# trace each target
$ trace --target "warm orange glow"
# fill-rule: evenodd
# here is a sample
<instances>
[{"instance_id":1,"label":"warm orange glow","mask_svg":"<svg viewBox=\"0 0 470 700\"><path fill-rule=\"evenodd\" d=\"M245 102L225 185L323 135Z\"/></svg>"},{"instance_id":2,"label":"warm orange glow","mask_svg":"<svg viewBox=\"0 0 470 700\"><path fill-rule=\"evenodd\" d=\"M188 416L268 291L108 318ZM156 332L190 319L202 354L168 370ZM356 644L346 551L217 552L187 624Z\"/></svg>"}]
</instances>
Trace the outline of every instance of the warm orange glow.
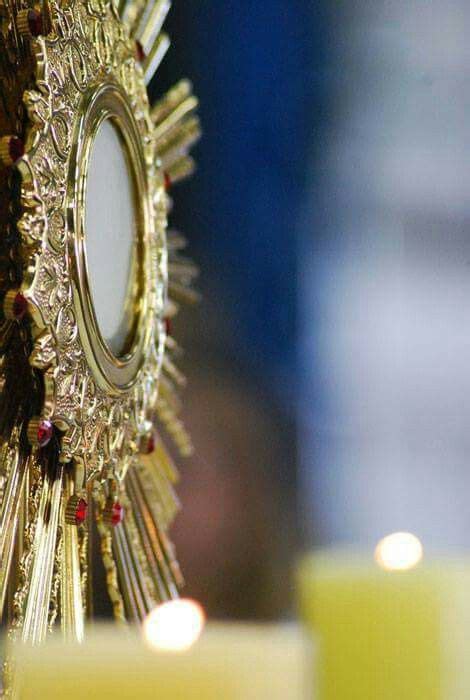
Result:
<instances>
[{"instance_id":1,"label":"warm orange glow","mask_svg":"<svg viewBox=\"0 0 470 700\"><path fill-rule=\"evenodd\" d=\"M188 649L199 639L205 624L205 613L201 605L195 601L187 599L179 599L162 604L150 612L145 620L143 629L146 642L155 650L162 651L180 652Z\"/></svg>"},{"instance_id":2,"label":"warm orange glow","mask_svg":"<svg viewBox=\"0 0 470 700\"><path fill-rule=\"evenodd\" d=\"M411 569L418 565L423 557L423 548L421 542L415 535L405 532L398 532L389 535L382 539L378 544L375 551L375 560L379 566L388 571L402 571Z\"/></svg>"}]
</instances>

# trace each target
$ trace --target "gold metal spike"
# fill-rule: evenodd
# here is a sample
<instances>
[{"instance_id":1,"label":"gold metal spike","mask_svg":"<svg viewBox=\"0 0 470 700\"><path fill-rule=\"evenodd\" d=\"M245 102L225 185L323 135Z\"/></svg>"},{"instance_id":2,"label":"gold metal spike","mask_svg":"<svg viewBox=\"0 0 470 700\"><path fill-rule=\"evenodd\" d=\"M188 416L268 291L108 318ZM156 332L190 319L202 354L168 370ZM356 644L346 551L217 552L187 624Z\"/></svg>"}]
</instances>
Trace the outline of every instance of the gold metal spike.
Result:
<instances>
[{"instance_id":1,"label":"gold metal spike","mask_svg":"<svg viewBox=\"0 0 470 700\"><path fill-rule=\"evenodd\" d=\"M82 596L80 561L80 554L78 542L78 530L75 524L69 524L66 515L67 507L73 495L74 483L69 473L64 476L64 485L62 502L61 521L62 536L60 589L61 597L61 620L62 628L65 638L82 642L84 634L84 603Z\"/></svg>"},{"instance_id":2,"label":"gold metal spike","mask_svg":"<svg viewBox=\"0 0 470 700\"><path fill-rule=\"evenodd\" d=\"M173 299L168 298L165 305L164 314L165 318L171 318L175 317L178 313L180 308L178 303Z\"/></svg>"},{"instance_id":3,"label":"gold metal spike","mask_svg":"<svg viewBox=\"0 0 470 700\"><path fill-rule=\"evenodd\" d=\"M19 508L22 500L22 496L27 468L27 463L20 455L18 446L6 449L4 456L4 463L2 467L8 474L0 512L0 618L4 603L13 552L18 521Z\"/></svg>"},{"instance_id":4,"label":"gold metal spike","mask_svg":"<svg viewBox=\"0 0 470 700\"><path fill-rule=\"evenodd\" d=\"M195 168L195 161L189 156L185 155L168 167L166 171L167 176L172 184L175 184L184 180L193 175Z\"/></svg>"},{"instance_id":5,"label":"gold metal spike","mask_svg":"<svg viewBox=\"0 0 470 700\"><path fill-rule=\"evenodd\" d=\"M181 347L173 337L167 334L165 341L165 346L168 351L172 356L179 357L183 356L183 350Z\"/></svg>"},{"instance_id":6,"label":"gold metal spike","mask_svg":"<svg viewBox=\"0 0 470 700\"><path fill-rule=\"evenodd\" d=\"M184 235L177 231L173 229L169 229L167 233L168 245L170 251L177 251L185 249L187 246L187 241Z\"/></svg>"},{"instance_id":7,"label":"gold metal spike","mask_svg":"<svg viewBox=\"0 0 470 700\"><path fill-rule=\"evenodd\" d=\"M156 39L146 56L143 63L144 79L146 84L148 85L152 79L166 54L170 46L170 40L167 34L161 33Z\"/></svg>"},{"instance_id":8,"label":"gold metal spike","mask_svg":"<svg viewBox=\"0 0 470 700\"><path fill-rule=\"evenodd\" d=\"M185 581L175 554L174 546L168 536L166 531L162 530L160 533L160 537L165 555L169 564L170 569L178 590L180 590L185 586Z\"/></svg>"},{"instance_id":9,"label":"gold metal spike","mask_svg":"<svg viewBox=\"0 0 470 700\"><path fill-rule=\"evenodd\" d=\"M200 294L194 290L186 287L176 282L170 281L169 284L169 291L173 298L178 302L189 304L197 304L200 300Z\"/></svg>"},{"instance_id":10,"label":"gold metal spike","mask_svg":"<svg viewBox=\"0 0 470 700\"><path fill-rule=\"evenodd\" d=\"M136 524L139 511L137 504L130 501L126 493L122 493L121 497L125 510L125 516L123 522L123 526L126 538L132 556L136 579L140 589L146 612L150 611L161 601L160 596L160 591L157 583L152 576L151 567L151 563L148 556L149 552L145 548L141 536L141 532Z\"/></svg>"},{"instance_id":11,"label":"gold metal spike","mask_svg":"<svg viewBox=\"0 0 470 700\"><path fill-rule=\"evenodd\" d=\"M185 376L181 373L171 360L166 356L163 361L163 368L168 377L177 385L180 387L186 386L187 381Z\"/></svg>"},{"instance_id":12,"label":"gold metal spike","mask_svg":"<svg viewBox=\"0 0 470 700\"><path fill-rule=\"evenodd\" d=\"M21 521L21 530L18 534L18 561L17 580L12 579L15 587L10 615L10 625L9 636L12 641L16 641L20 636L24 623L25 609L30 587L32 566L33 568L35 538L39 520L39 511L44 483L40 468L33 458L30 463L30 468L26 478L27 500L23 505Z\"/></svg>"},{"instance_id":13,"label":"gold metal spike","mask_svg":"<svg viewBox=\"0 0 470 700\"><path fill-rule=\"evenodd\" d=\"M167 234L168 242L168 247L170 251L180 250L184 250L187 246L188 242L183 234L178 231L175 231L175 229L169 229Z\"/></svg>"},{"instance_id":14,"label":"gold metal spike","mask_svg":"<svg viewBox=\"0 0 470 700\"><path fill-rule=\"evenodd\" d=\"M146 510L145 504L141 502L140 495L136 492L133 484L134 470L130 471L126 480L126 491L135 516L136 524L149 567L149 573L152 578L158 602L164 602L171 597L168 587L168 582L166 578L166 572L159 562L159 550L155 551L149 530L152 526L151 522L149 526L149 515Z\"/></svg>"},{"instance_id":15,"label":"gold metal spike","mask_svg":"<svg viewBox=\"0 0 470 700\"><path fill-rule=\"evenodd\" d=\"M175 484L179 479L179 473L176 466L170 456L164 445L162 440L158 440L156 444L154 454L150 456L150 462L152 462L154 458L158 463L160 469L164 472L170 483Z\"/></svg>"},{"instance_id":16,"label":"gold metal spike","mask_svg":"<svg viewBox=\"0 0 470 700\"><path fill-rule=\"evenodd\" d=\"M190 81L186 79L183 79L167 92L162 99L155 104L151 110L151 117L156 127L174 110L187 98L192 94L192 85Z\"/></svg>"},{"instance_id":17,"label":"gold metal spike","mask_svg":"<svg viewBox=\"0 0 470 700\"><path fill-rule=\"evenodd\" d=\"M177 413L173 409L168 401L161 397L158 403L157 408L158 416L165 428L167 432L171 437L182 456L188 457L192 455L193 449L191 438L183 423L178 417Z\"/></svg>"},{"instance_id":18,"label":"gold metal spike","mask_svg":"<svg viewBox=\"0 0 470 700\"><path fill-rule=\"evenodd\" d=\"M148 0L145 10L142 15L141 19L136 31L136 37L140 42L145 53L149 53L162 27L171 6L171 0Z\"/></svg>"},{"instance_id":19,"label":"gold metal spike","mask_svg":"<svg viewBox=\"0 0 470 700\"><path fill-rule=\"evenodd\" d=\"M178 584L175 579L164 550L162 543L161 535L163 530L162 523L155 519L155 502L150 509L145 490L142 485L138 471L135 470L129 474L129 487L138 511L141 513L145 523L146 530L155 559L154 561L159 571L168 593L168 598L173 598L178 597Z\"/></svg>"},{"instance_id":20,"label":"gold metal spike","mask_svg":"<svg viewBox=\"0 0 470 700\"><path fill-rule=\"evenodd\" d=\"M122 523L112 531L113 549L115 558L119 574L120 587L125 599L128 618L136 622L141 622L144 618L147 611L144 599L138 581L138 575L136 571L131 549L127 540L125 532Z\"/></svg>"},{"instance_id":21,"label":"gold metal spike","mask_svg":"<svg viewBox=\"0 0 470 700\"><path fill-rule=\"evenodd\" d=\"M164 402L171 410L175 416L179 414L182 408L182 404L181 400L171 384L163 374L161 379L160 396L160 400Z\"/></svg>"},{"instance_id":22,"label":"gold metal spike","mask_svg":"<svg viewBox=\"0 0 470 700\"><path fill-rule=\"evenodd\" d=\"M171 255L168 266L169 270L169 275L173 278L190 282L199 276L199 269L193 262L178 255Z\"/></svg>"},{"instance_id":23,"label":"gold metal spike","mask_svg":"<svg viewBox=\"0 0 470 700\"><path fill-rule=\"evenodd\" d=\"M183 120L186 117L196 110L199 103L196 97L191 95L175 107L173 111L155 127L155 132L154 132L157 143L166 136L173 133L178 126Z\"/></svg>"},{"instance_id":24,"label":"gold metal spike","mask_svg":"<svg viewBox=\"0 0 470 700\"><path fill-rule=\"evenodd\" d=\"M199 139L201 135L201 129L198 117L191 117L182 123L176 131L169 134L168 138L163 138L158 145L157 154L161 162L164 169L166 170L178 160L181 156L186 154L189 150Z\"/></svg>"},{"instance_id":25,"label":"gold metal spike","mask_svg":"<svg viewBox=\"0 0 470 700\"><path fill-rule=\"evenodd\" d=\"M42 491L33 549L34 560L22 634L23 641L28 641L34 644L44 641L48 627L48 614L56 545L62 493L62 480L63 466L60 465L55 480L47 477Z\"/></svg>"},{"instance_id":26,"label":"gold metal spike","mask_svg":"<svg viewBox=\"0 0 470 700\"><path fill-rule=\"evenodd\" d=\"M142 487L147 499L149 510L152 512L153 518L158 527L167 528L171 525L176 515L180 509L180 503L172 484L163 470L160 464L154 459L150 461L143 459L140 464L135 466L135 471L139 476Z\"/></svg>"},{"instance_id":27,"label":"gold metal spike","mask_svg":"<svg viewBox=\"0 0 470 700\"><path fill-rule=\"evenodd\" d=\"M119 585L118 574L118 566L113 552L112 535L112 531L104 523L101 517L101 511L104 506L104 498L103 494L97 491L94 495L95 502L97 507L97 528L100 536L101 544L101 554L106 574L106 581L109 597L113 606L113 611L115 619L122 624L126 622L125 606L124 595Z\"/></svg>"}]
</instances>

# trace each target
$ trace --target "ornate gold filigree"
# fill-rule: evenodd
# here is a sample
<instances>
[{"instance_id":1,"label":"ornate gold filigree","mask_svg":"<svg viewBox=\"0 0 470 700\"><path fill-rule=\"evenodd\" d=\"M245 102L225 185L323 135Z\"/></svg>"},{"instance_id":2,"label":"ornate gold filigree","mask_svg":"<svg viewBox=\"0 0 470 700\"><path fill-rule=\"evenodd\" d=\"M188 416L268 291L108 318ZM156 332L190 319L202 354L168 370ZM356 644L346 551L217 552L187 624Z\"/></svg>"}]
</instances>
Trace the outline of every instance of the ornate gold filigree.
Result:
<instances>
[{"instance_id":1,"label":"ornate gold filigree","mask_svg":"<svg viewBox=\"0 0 470 700\"><path fill-rule=\"evenodd\" d=\"M167 329L181 302L194 302L198 296L189 288L196 271L192 263L178 253L186 244L181 234L167 231L168 188L191 173L194 165L188 151L199 136L199 124L194 112L197 106L189 81L181 81L150 109L146 87L170 43L161 28L169 8L169 0L121 0L118 10L110 0L55 0L37 5L0 0L0 85L5 91L0 102L0 191L0 292L4 302L0 310L0 613L5 612L10 625L10 640L41 642L59 617L64 636L82 640L85 614L91 614L93 549L99 546L114 614L118 621L142 619L154 604L177 596L183 581L167 531L180 506L173 487L178 476L159 431L170 437L183 455L191 453L190 439L179 417L180 402L175 393L185 381L169 355L179 349ZM106 118L115 124L128 157L135 195L136 241L135 272L129 295L132 329L121 357L113 354L100 334L87 275L84 216L87 173L93 141ZM10 687L13 667L7 659L5 677ZM94 517L101 542L94 542Z\"/></svg>"},{"instance_id":2,"label":"ornate gold filigree","mask_svg":"<svg viewBox=\"0 0 470 700\"><path fill-rule=\"evenodd\" d=\"M24 273L22 291L29 302L35 337L30 363L44 372L46 392L43 415L63 431L61 461L80 461L84 465L86 478L114 475L122 479L135 458L140 440L145 436L156 406L158 383L162 354L162 318L166 289L166 263L165 246L166 208L163 175L156 167L154 133L142 69L136 57L135 46L111 2L92 0L83 3L76 0L64 5L54 2L50 3L51 33L32 41L36 62L36 87L25 92L24 100L31 124L27 136L26 153L20 165L23 180L21 198L24 211L19 222ZM97 380L81 337L74 298L72 261L75 231L70 209L75 205L72 180L79 165L76 161L76 140L82 138L80 124L88 102L104 86L111 86L128 105L142 148L147 211L146 228L149 264L145 266L146 338L141 365L129 388L115 392L106 391Z\"/></svg>"}]
</instances>

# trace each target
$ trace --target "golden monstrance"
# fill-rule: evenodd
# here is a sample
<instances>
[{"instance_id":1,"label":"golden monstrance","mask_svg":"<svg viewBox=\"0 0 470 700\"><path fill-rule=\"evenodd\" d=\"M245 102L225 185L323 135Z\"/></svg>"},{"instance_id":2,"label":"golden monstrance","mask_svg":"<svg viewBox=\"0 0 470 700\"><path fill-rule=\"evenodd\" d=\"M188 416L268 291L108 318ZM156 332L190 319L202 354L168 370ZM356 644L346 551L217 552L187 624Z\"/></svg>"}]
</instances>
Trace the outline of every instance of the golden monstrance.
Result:
<instances>
[{"instance_id":1,"label":"golden monstrance","mask_svg":"<svg viewBox=\"0 0 470 700\"><path fill-rule=\"evenodd\" d=\"M100 551L110 600L117 620L140 621L158 603L177 597L182 579L167 532L179 506L173 488L178 475L162 440L170 437L184 455L192 445L179 418L178 388L185 381L173 362L179 348L169 332L169 322L181 302L195 299L190 284L197 270L181 253L185 239L167 229L171 186L191 173L194 165L187 152L200 135L190 83L182 81L151 107L146 89L170 44L162 28L170 4L168 0L122 0L118 7L109 0L45 0L32 6L25 0L2 0L0 66L0 291L1 295L0 352L0 605L10 637L38 644L59 624L66 638L82 639L85 619L92 615L93 552Z\"/></svg>"}]
</instances>

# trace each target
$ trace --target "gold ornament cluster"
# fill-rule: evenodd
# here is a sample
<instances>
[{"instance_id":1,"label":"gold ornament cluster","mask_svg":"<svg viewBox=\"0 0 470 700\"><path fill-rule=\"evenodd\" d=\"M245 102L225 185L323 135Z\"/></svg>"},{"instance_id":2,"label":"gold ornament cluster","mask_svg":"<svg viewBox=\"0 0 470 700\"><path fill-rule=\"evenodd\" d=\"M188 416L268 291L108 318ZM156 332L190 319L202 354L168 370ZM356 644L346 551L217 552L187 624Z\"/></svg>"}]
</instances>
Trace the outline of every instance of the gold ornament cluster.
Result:
<instances>
[{"instance_id":1,"label":"gold ornament cluster","mask_svg":"<svg viewBox=\"0 0 470 700\"><path fill-rule=\"evenodd\" d=\"M50 3L51 32L30 41L35 57L35 86L24 93L24 101L30 121L25 144L25 155L18 164L22 177L21 201L22 214L18 224L23 272L22 294L27 299L34 343L29 362L43 373L45 398L42 418L51 421L61 432L60 460L83 468L83 484L93 478L122 480L133 462L155 416L159 378L165 342L163 311L166 299L167 269L165 236L166 226L166 199L163 174L155 157L154 132L142 67L136 55L136 46L112 3L107 0L75 0L64 6L54 1ZM140 267L141 286L136 304L142 330L133 372L120 383L97 375L95 347L101 345L100 338L88 337L100 332L87 316L86 283L79 272L83 263L77 250L77 238L83 204L77 186L80 168L97 126L93 116L93 104L98 101L101 108L110 105L111 116L123 116L134 147L134 165L139 179L139 198L143 197L142 226L145 248ZM107 358L119 376L123 363L115 358ZM77 308L85 308L83 319L77 318ZM87 113L91 114L90 123L85 122Z\"/></svg>"},{"instance_id":2,"label":"gold ornament cluster","mask_svg":"<svg viewBox=\"0 0 470 700\"><path fill-rule=\"evenodd\" d=\"M163 28L171 3L167 0L44 0L0 0L0 222L2 226L0 253L0 377L0 605L11 641L43 642L59 621L65 637L82 641L87 617L93 615L95 553L100 552L109 596L116 619L139 623L160 602L177 597L184 582L168 531L180 507L175 488L179 474L165 443L170 440L183 457L192 453L191 441L180 415L182 403L179 394L186 381L177 365L180 347L169 328L181 305L199 300L192 285L198 269L185 254L185 236L166 227L171 188L192 174L195 163L189 152L201 134L191 82L183 79L150 106L147 89L171 43ZM133 254L125 310L131 326L121 352L115 355L101 335L88 276L86 236L86 200L88 172L96 136L105 122L110 120L122 142L134 195ZM4 688L13 688L14 666L8 658L4 670Z\"/></svg>"}]
</instances>

